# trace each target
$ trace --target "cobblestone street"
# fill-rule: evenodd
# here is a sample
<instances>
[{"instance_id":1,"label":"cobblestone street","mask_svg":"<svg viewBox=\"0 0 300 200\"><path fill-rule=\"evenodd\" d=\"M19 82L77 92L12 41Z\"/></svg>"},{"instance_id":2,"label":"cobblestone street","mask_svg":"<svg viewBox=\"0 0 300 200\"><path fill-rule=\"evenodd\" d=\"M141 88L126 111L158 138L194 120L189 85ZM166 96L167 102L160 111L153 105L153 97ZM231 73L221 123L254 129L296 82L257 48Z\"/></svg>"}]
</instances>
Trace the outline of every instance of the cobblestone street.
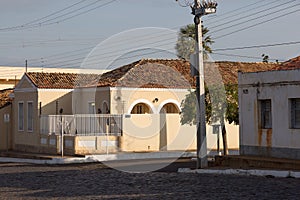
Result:
<instances>
[{"instance_id":1,"label":"cobblestone street","mask_svg":"<svg viewBox=\"0 0 300 200\"><path fill-rule=\"evenodd\" d=\"M214 175L192 174L169 172L133 173L126 173L110 169L99 163L89 164L55 165L56 166L8 163L0 163L0 189L1 199L297 199L300 195L300 180L291 178L254 177L227 175Z\"/></svg>"}]
</instances>

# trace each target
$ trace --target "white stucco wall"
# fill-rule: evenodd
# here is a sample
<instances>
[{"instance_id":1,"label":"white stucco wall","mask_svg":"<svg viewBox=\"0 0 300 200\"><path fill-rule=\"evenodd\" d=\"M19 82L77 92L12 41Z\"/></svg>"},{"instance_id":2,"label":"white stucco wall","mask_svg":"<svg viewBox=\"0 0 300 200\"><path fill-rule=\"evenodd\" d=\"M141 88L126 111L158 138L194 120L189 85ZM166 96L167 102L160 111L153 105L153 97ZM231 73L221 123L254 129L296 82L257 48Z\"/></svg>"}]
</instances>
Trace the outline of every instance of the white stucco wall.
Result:
<instances>
[{"instance_id":1,"label":"white stucco wall","mask_svg":"<svg viewBox=\"0 0 300 200\"><path fill-rule=\"evenodd\" d=\"M289 70L287 71L275 71L267 72L245 73L239 73L239 95L240 129L240 142L241 146L254 147L261 147L270 151L270 155L277 157L275 151L280 150L283 158L287 154L293 153L300 158L300 154L296 152L287 153L292 149L300 149L300 129L291 129L290 124L290 115L289 98L300 98L300 70ZM272 129L268 134L266 130L261 129L259 123L259 100L263 100L265 99L271 99L272 113ZM244 152L247 153L254 153L252 152Z\"/></svg>"}]
</instances>

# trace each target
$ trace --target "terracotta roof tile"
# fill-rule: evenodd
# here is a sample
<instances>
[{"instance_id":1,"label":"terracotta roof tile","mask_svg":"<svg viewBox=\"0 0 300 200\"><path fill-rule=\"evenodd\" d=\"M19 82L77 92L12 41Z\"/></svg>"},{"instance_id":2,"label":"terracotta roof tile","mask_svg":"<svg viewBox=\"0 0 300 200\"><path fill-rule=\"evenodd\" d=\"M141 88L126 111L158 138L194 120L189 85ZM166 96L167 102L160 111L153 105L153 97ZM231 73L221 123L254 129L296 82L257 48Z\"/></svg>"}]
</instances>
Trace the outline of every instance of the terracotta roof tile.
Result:
<instances>
[{"instance_id":1,"label":"terracotta roof tile","mask_svg":"<svg viewBox=\"0 0 300 200\"><path fill-rule=\"evenodd\" d=\"M13 94L13 89L3 89L5 90L0 90L0 108L2 108L8 105L12 102L12 100L9 96L12 92Z\"/></svg>"},{"instance_id":2,"label":"terracotta roof tile","mask_svg":"<svg viewBox=\"0 0 300 200\"><path fill-rule=\"evenodd\" d=\"M194 79L190 75L190 71L189 62L182 60L176 59L172 60L164 59L141 59L141 60L134 62L116 69L108 72L102 75L97 86L99 87L108 86L113 86L136 87L159 87L157 86L164 87L181 88L187 86L186 81L190 83L190 85L194 85ZM179 72L180 76L172 77L175 72ZM125 82L124 77L127 77Z\"/></svg>"},{"instance_id":3,"label":"terracotta roof tile","mask_svg":"<svg viewBox=\"0 0 300 200\"><path fill-rule=\"evenodd\" d=\"M32 82L36 87L41 88L49 88L56 89L54 88L61 89L71 89L77 87L87 87L91 84L95 84L100 77L100 75L96 74L84 74L64 73L48 73L28 72L30 73L26 73L26 75Z\"/></svg>"},{"instance_id":4,"label":"terracotta roof tile","mask_svg":"<svg viewBox=\"0 0 300 200\"><path fill-rule=\"evenodd\" d=\"M141 60L125 65L101 75L91 74L80 74L58 73L28 73L26 74L35 85L40 88L66 88L70 89L76 87L103 87L107 86L116 87L120 86L125 87L130 87L161 88L165 87L170 88L185 88L191 86L195 87L195 78L192 77L190 73L190 65L188 61L177 59L141 59ZM226 61L224 62L214 62L216 63L209 62L205 63L205 80L210 83L214 83L221 80L226 84L237 84L237 80L238 72L254 72L286 69L283 65L272 63L261 63L230 62Z\"/></svg>"},{"instance_id":5,"label":"terracotta roof tile","mask_svg":"<svg viewBox=\"0 0 300 200\"><path fill-rule=\"evenodd\" d=\"M271 63L267 63L259 62L255 63L237 62L232 62L224 61L222 62L216 62L214 63L219 71L219 72L222 77L224 83L227 84L237 84L238 80L238 72L249 72L268 71L277 70L281 69L279 64ZM211 68L212 63L207 63L205 66L205 76L206 76L208 80L214 81L215 72L210 70Z\"/></svg>"},{"instance_id":6,"label":"terracotta roof tile","mask_svg":"<svg viewBox=\"0 0 300 200\"><path fill-rule=\"evenodd\" d=\"M300 56L293 58L283 63L282 64L282 68L286 70L293 69L299 69L300 67Z\"/></svg>"}]
</instances>

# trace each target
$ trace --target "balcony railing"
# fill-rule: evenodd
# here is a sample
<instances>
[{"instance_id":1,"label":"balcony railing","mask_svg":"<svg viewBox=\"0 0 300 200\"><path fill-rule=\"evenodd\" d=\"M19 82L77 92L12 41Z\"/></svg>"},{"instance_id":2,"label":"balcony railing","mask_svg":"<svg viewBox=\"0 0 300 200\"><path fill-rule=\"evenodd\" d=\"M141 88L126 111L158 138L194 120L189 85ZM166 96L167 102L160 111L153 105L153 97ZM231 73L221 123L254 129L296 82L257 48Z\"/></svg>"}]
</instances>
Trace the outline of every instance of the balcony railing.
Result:
<instances>
[{"instance_id":1,"label":"balcony railing","mask_svg":"<svg viewBox=\"0 0 300 200\"><path fill-rule=\"evenodd\" d=\"M122 115L107 115L99 114L101 115L91 114L85 114L81 115L49 115L40 117L40 134L52 134L59 135L62 133L69 135L87 136L108 135L118 136L122 135Z\"/></svg>"}]
</instances>

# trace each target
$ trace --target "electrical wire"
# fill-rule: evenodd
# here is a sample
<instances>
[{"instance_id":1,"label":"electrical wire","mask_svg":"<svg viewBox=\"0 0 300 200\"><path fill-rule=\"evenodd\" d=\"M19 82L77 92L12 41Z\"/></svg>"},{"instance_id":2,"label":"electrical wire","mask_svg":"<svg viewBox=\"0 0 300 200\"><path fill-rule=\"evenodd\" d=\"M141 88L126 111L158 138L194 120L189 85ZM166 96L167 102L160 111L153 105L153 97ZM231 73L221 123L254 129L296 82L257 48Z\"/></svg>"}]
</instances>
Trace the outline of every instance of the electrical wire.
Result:
<instances>
[{"instance_id":1,"label":"electrical wire","mask_svg":"<svg viewBox=\"0 0 300 200\"><path fill-rule=\"evenodd\" d=\"M248 15L242 17L241 19L241 17L225 22L227 21L223 22L224 18L221 23L214 26L210 26L209 29L212 30L215 28L218 28L231 23L239 21L246 18L254 16L263 12L269 11L284 5L290 4L296 1L297 0L290 0L292 1L282 3L277 5L275 5L271 7L265 8L267 9L260 10L254 13L252 13ZM266 5L271 5L272 3L276 3L279 1L277 0L273 2Z\"/></svg>"},{"instance_id":2,"label":"electrical wire","mask_svg":"<svg viewBox=\"0 0 300 200\"><path fill-rule=\"evenodd\" d=\"M237 8L224 13L220 15L213 15L212 18L207 18L209 19L205 20L211 23L214 23L220 20L216 19L218 20L215 19L218 18L222 17L222 20L228 19L229 18L234 17L240 14L241 13L236 14L236 12L240 11L246 8L251 8L253 6L264 2L268 0L259 0L259 1ZM257 7L250 9L247 10L242 12L243 13L250 11L257 8L262 7L260 6L258 7ZM230 15L226 17L223 17L227 15ZM261 6L267 5L268 4L265 4ZM275 0L277 1L279 0Z\"/></svg>"},{"instance_id":3,"label":"electrical wire","mask_svg":"<svg viewBox=\"0 0 300 200\"><path fill-rule=\"evenodd\" d=\"M31 21L25 24L19 26L19 27L23 27L30 24L41 21L42 20L57 14L69 9L77 5L86 1L88 0L82 0L76 3L66 7L62 9L52 13L44 17Z\"/></svg>"},{"instance_id":4,"label":"electrical wire","mask_svg":"<svg viewBox=\"0 0 300 200\"><path fill-rule=\"evenodd\" d=\"M221 38L223 38L230 35L246 30L254 27L260 25L264 24L268 22L273 21L286 16L289 15L296 13L300 11L300 9L297 9L297 10L287 13L280 15L264 21L248 26L234 31L230 32L226 34L221 35L211 39L216 40L217 40Z\"/></svg>"},{"instance_id":5,"label":"electrical wire","mask_svg":"<svg viewBox=\"0 0 300 200\"><path fill-rule=\"evenodd\" d=\"M179 27L175 27L173 28L177 28ZM258 2L254 3L257 4L257 3ZM253 3L252 5L254 5ZM146 34L145 36L147 36ZM124 42L124 41L123 40L123 42Z\"/></svg>"},{"instance_id":6,"label":"electrical wire","mask_svg":"<svg viewBox=\"0 0 300 200\"><path fill-rule=\"evenodd\" d=\"M66 21L73 18L84 14L99 8L103 7L112 3L116 1L117 0L112 0L95 7L92 8L68 17L67 18L59 19L60 18L64 17L77 12L84 9L96 4L105 0L98 0L81 7L63 14L55 17L53 18L47 19L45 18L47 18L61 12L66 10L87 0L83 0L81 1L76 3L63 9L46 16L36 20L26 23L22 25L12 27L0 28L0 31L12 31L29 29L36 28L43 26L46 26L54 24L58 24L58 23ZM39 22L41 19L46 19L46 20ZM59 20L52 22L50 21L56 20L57 19ZM31 23L35 21L38 23Z\"/></svg>"},{"instance_id":7,"label":"electrical wire","mask_svg":"<svg viewBox=\"0 0 300 200\"><path fill-rule=\"evenodd\" d=\"M218 51L224 51L241 50L245 49L260 48L271 47L280 46L293 45L300 44L300 41L293 41L295 42L290 42L278 43L272 44L256 45L252 46L236 47L226 48L212 50L215 52Z\"/></svg>"},{"instance_id":8,"label":"electrical wire","mask_svg":"<svg viewBox=\"0 0 300 200\"><path fill-rule=\"evenodd\" d=\"M277 16L276 18L278 18ZM266 23L265 21L264 23ZM87 49L89 49L88 47ZM60 55L61 55L61 54L60 53Z\"/></svg>"},{"instance_id":9,"label":"electrical wire","mask_svg":"<svg viewBox=\"0 0 300 200\"><path fill-rule=\"evenodd\" d=\"M213 53L215 52L211 53L211 54L216 55L228 56L233 57L248 58L251 59L257 59L255 60L259 59L262 59L262 57L247 56L243 55L232 54L218 53ZM277 61L282 62L286 60L282 59L275 59L269 58L269 60Z\"/></svg>"},{"instance_id":10,"label":"electrical wire","mask_svg":"<svg viewBox=\"0 0 300 200\"><path fill-rule=\"evenodd\" d=\"M276 14L280 12L286 11L286 10L294 8L300 5L300 3L297 3L299 4L289 6L284 8L279 8L279 9L269 13L262 15L249 19L245 21L240 22L226 27L225 28L221 28L217 30L212 31L211 33L215 33L226 30L227 29L237 26L242 25L246 23L251 22L251 21L260 19L264 17L270 16L271 15ZM267 11L271 9L266 9L268 10L264 10ZM272 8L272 9L277 7L278 6ZM295 0L291 1L292 2ZM283 5L285 4L280 4Z\"/></svg>"},{"instance_id":11,"label":"electrical wire","mask_svg":"<svg viewBox=\"0 0 300 200\"><path fill-rule=\"evenodd\" d=\"M121 44L115 43L115 47L117 44L119 46ZM134 38L135 42L137 42L135 37L135 40ZM258 19L262 17L261 15L259 18L256 19ZM155 39L157 36L154 36ZM270 14L266 15L267 16ZM289 8L291 8L290 6ZM126 40L125 42L127 42ZM298 4L297 3L297 5L298 5ZM294 6L293 5L293 7L294 7ZM275 12L274 11L274 13L275 13ZM216 32L216 31L215 30L215 32ZM148 37L148 39L149 39L149 38ZM143 39L142 38L142 40L143 40Z\"/></svg>"}]
</instances>

